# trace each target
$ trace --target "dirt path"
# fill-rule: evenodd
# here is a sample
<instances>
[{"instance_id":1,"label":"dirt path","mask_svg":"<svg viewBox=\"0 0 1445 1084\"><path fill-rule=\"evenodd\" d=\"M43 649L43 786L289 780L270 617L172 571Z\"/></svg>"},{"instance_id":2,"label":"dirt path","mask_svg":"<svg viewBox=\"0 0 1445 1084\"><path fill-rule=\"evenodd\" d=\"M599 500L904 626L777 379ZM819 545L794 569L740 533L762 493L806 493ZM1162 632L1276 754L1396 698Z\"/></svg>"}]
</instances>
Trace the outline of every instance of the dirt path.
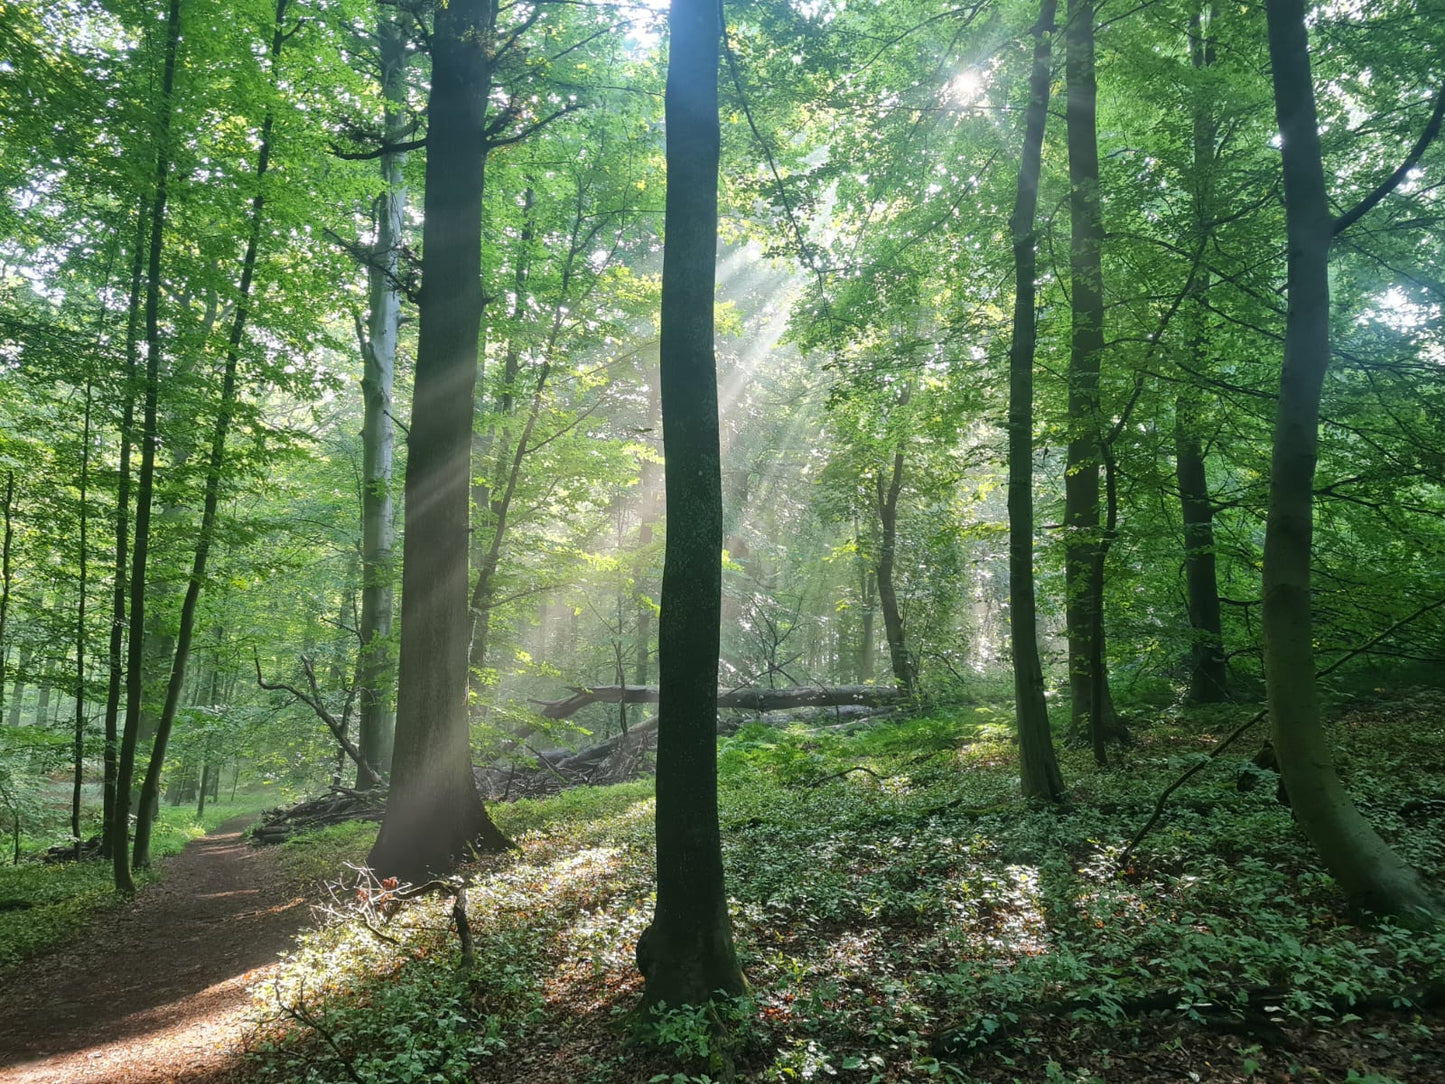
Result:
<instances>
[{"instance_id":1,"label":"dirt path","mask_svg":"<svg viewBox=\"0 0 1445 1084\"><path fill-rule=\"evenodd\" d=\"M250 847L240 840L250 816L231 820L164 863L164 879L141 890L133 902L98 915L75 944L31 960L0 977L0 1084L69 1084L86 1081L125 1084L218 1081L234 1066L236 1042L243 1032L249 1002L245 987L284 950L309 917L309 907L279 870L274 849Z\"/></svg>"}]
</instances>

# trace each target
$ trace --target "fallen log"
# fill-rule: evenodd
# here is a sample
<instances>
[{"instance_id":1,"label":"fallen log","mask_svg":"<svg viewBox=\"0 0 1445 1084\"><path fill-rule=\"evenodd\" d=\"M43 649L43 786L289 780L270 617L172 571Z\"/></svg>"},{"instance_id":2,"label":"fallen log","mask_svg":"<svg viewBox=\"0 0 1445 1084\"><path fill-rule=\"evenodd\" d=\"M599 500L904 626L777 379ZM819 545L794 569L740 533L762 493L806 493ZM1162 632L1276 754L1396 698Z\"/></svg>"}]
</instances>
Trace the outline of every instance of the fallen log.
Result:
<instances>
[{"instance_id":1,"label":"fallen log","mask_svg":"<svg viewBox=\"0 0 1445 1084\"><path fill-rule=\"evenodd\" d=\"M849 685L845 686L794 686L774 689L754 687L718 690L718 708L768 712L800 707L828 707L848 705L883 706L902 700L901 692L894 686ZM584 707L594 703L619 704L658 703L658 688L653 686L610 686L574 687L573 696L553 701L534 700L543 716L552 719L568 718Z\"/></svg>"}]
</instances>

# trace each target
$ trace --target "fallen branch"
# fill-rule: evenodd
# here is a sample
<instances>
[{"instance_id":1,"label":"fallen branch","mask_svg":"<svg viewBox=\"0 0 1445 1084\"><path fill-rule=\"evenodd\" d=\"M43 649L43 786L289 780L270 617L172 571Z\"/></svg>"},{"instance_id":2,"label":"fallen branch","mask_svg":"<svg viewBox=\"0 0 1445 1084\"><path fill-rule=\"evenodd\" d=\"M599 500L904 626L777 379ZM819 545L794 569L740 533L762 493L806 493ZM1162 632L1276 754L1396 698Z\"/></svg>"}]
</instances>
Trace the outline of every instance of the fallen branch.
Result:
<instances>
[{"instance_id":1,"label":"fallen branch","mask_svg":"<svg viewBox=\"0 0 1445 1084\"><path fill-rule=\"evenodd\" d=\"M881 706L898 701L902 696L897 687L885 686L854 685L850 686L793 686L775 689L748 687L736 689L719 689L717 707L743 710L772 711L796 707L856 705ZM658 687L611 685L575 688L572 696L556 701L534 700L544 718L563 719L594 703L619 704L658 703Z\"/></svg>"},{"instance_id":2,"label":"fallen branch","mask_svg":"<svg viewBox=\"0 0 1445 1084\"><path fill-rule=\"evenodd\" d=\"M883 782L885 778L874 771L864 766L859 765L850 767L841 771L829 774L807 783L807 789L814 789L830 781L843 778L855 772L861 772L869 775L879 782Z\"/></svg>"}]
</instances>

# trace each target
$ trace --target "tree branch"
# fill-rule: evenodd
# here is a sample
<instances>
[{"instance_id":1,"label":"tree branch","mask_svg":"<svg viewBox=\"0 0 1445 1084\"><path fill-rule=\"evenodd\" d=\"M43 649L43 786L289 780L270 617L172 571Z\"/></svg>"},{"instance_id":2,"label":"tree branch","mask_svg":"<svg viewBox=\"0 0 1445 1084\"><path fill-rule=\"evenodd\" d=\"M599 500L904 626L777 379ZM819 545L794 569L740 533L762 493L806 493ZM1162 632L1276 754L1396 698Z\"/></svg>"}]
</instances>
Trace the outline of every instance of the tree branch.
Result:
<instances>
[{"instance_id":1,"label":"tree branch","mask_svg":"<svg viewBox=\"0 0 1445 1084\"><path fill-rule=\"evenodd\" d=\"M258 686L267 691L285 691L309 707L326 725L348 756L376 786L385 786L385 780L369 764L356 745L347 737L344 719L349 714L354 688L348 694L347 707L342 720L337 720L322 703L312 664L308 657L302 656L302 662L313 695L309 695L289 684L279 682L273 683L265 681L260 667L259 655L253 648L253 656Z\"/></svg>"},{"instance_id":2,"label":"tree branch","mask_svg":"<svg viewBox=\"0 0 1445 1084\"><path fill-rule=\"evenodd\" d=\"M1332 235L1337 236L1356 222L1398 186L1415 166L1425 151L1438 134L1445 119L1445 84L1437 95L1431 116L1419 139L1399 167L1371 192L1352 208L1335 219L1332 229Z\"/></svg>"}]
</instances>

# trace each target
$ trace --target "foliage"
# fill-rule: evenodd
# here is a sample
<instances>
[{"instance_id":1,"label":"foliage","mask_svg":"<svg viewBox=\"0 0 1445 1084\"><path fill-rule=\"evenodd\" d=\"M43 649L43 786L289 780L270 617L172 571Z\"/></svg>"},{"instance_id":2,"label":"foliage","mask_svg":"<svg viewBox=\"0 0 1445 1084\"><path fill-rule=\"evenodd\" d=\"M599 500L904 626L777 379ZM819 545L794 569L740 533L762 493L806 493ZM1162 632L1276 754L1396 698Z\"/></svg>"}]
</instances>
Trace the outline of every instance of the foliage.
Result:
<instances>
[{"instance_id":1,"label":"foliage","mask_svg":"<svg viewBox=\"0 0 1445 1084\"><path fill-rule=\"evenodd\" d=\"M614 1062L570 1064L568 1051L616 1041L612 1019L626 1015L641 990L631 951L648 913L651 805L645 784L576 789L547 800L498 806L496 816L521 849L471 870L469 896L477 955L463 1009L484 1047L469 1055L476 1080L500 1080L525 1052L545 1046L575 1078L598 1082L716 1075L709 1059L727 1033L741 1080L804 1079L820 1074L860 1080L997 1079L996 1074L1108 1075L1099 1059L1152 1047L1180 1027L1181 1056L1212 1041L1216 1023L1270 1017L1270 1027L1347 1027L1375 1001L1415 997L1445 966L1445 934L1414 934L1387 925L1362 931L1348 922L1342 898L1268 788L1235 789L1246 758L1229 758L1176 793L1167 819L1122 872L1115 867L1119 849L1147 814L1156 790L1235 721L1237 709L1173 716L1141 736L1126 768L1082 778L1065 812L1019 804L1008 730L996 733L993 705L972 705L856 728L746 727L720 744L721 813L735 928L751 990L747 1009L721 1033L705 1009L664 1010ZM287 965L279 987L256 990L269 1012L303 997L323 1029L381 1045L345 1047L395 1059L410 1046L434 1050L448 1042L445 1029L388 1039L364 1009L388 990L414 990L419 1004L434 1005L431 983L455 991L456 950L444 899L403 905L375 934L347 912L313 935ZM1424 869L1442 873L1438 806L1411 806L1412 796L1438 794L1430 765L1441 740L1438 694L1420 692L1398 699L1357 702L1336 727L1355 788L1368 793L1381 829ZM316 1032L294 1029L283 1065L333 1057ZM960 1027L962 1054L938 1061L934 1038ZM1229 1042L1260 1065L1276 1056ZM1053 1047L1032 1037L1058 1030ZM1164 1017L1140 1016L1145 1001Z\"/></svg>"}]
</instances>

